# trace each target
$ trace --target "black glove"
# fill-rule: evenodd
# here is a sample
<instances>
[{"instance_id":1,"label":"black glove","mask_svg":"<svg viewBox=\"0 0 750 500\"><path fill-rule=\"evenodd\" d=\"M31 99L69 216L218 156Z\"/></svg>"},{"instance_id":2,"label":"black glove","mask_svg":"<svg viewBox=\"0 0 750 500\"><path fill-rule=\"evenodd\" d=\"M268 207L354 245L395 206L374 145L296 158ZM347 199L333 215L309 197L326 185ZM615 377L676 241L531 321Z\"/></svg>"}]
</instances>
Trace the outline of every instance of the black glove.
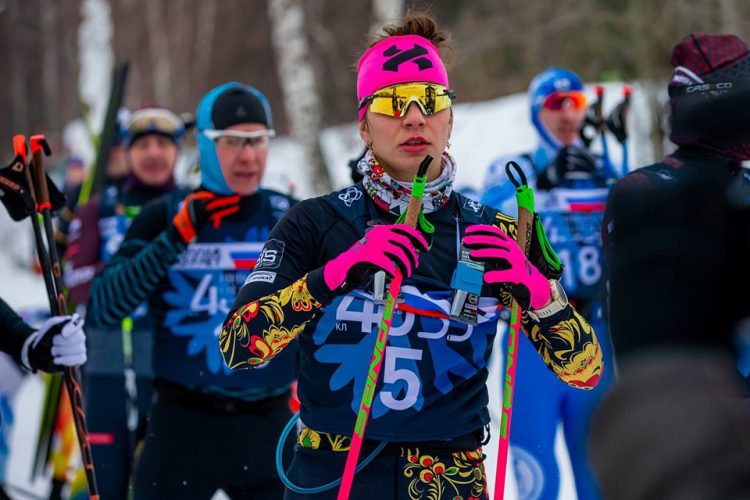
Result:
<instances>
[{"instance_id":1,"label":"black glove","mask_svg":"<svg viewBox=\"0 0 750 500\"><path fill-rule=\"evenodd\" d=\"M626 120L629 107L629 102L623 101L613 109L606 121L606 125L610 132L615 136L619 143L624 144L628 137L627 131Z\"/></svg>"},{"instance_id":2,"label":"black glove","mask_svg":"<svg viewBox=\"0 0 750 500\"><path fill-rule=\"evenodd\" d=\"M597 118L597 114L595 108L596 103L593 105L588 107L580 130L579 135L585 146L589 147L599 133L601 124L599 119Z\"/></svg>"},{"instance_id":3,"label":"black glove","mask_svg":"<svg viewBox=\"0 0 750 500\"><path fill-rule=\"evenodd\" d=\"M596 161L586 148L575 146L566 146L561 149L555 159L537 179L537 188L543 190L549 190L557 186L566 180L572 180L584 178L594 178L596 171Z\"/></svg>"},{"instance_id":4,"label":"black glove","mask_svg":"<svg viewBox=\"0 0 750 500\"><path fill-rule=\"evenodd\" d=\"M180 209L174 217L168 232L186 244L191 243L204 225L210 221L217 229L221 223L221 219L229 215L239 212L241 197L237 195L219 197L210 191L196 191L186 197Z\"/></svg>"},{"instance_id":5,"label":"black glove","mask_svg":"<svg viewBox=\"0 0 750 500\"><path fill-rule=\"evenodd\" d=\"M588 150L584 148L576 146L568 146L561 149L556 158L554 164L558 175L560 179L564 179L568 178L573 174L579 173L586 174L593 174L596 170L596 162L594 158Z\"/></svg>"},{"instance_id":6,"label":"black glove","mask_svg":"<svg viewBox=\"0 0 750 500\"><path fill-rule=\"evenodd\" d=\"M0 170L0 199L6 208L9 214L13 220L18 221L22 220L35 211L34 202L28 189L26 180L23 169L27 167L22 164L20 158L18 157L13 160L11 164L1 169Z\"/></svg>"}]
</instances>

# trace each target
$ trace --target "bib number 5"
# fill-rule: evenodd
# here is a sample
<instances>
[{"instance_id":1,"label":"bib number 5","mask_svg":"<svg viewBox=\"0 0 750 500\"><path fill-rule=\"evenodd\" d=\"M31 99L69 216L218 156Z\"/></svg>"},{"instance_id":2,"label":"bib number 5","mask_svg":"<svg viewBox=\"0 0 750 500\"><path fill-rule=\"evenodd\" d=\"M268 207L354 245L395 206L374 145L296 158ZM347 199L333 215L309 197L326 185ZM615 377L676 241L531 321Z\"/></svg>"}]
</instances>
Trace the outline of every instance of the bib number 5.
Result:
<instances>
[{"instance_id":1,"label":"bib number 5","mask_svg":"<svg viewBox=\"0 0 750 500\"><path fill-rule=\"evenodd\" d=\"M391 346L386 347L384 366L384 376L383 380L385 384L394 384L400 381L404 382L406 386L405 394L402 399L397 399L392 391L380 390L380 398L383 404L390 409L397 410L405 410L413 406L417 401L421 385L420 380L416 373L408 369L400 369L396 367L398 359L405 359L419 361L422 359L422 351L415 349Z\"/></svg>"}]
</instances>

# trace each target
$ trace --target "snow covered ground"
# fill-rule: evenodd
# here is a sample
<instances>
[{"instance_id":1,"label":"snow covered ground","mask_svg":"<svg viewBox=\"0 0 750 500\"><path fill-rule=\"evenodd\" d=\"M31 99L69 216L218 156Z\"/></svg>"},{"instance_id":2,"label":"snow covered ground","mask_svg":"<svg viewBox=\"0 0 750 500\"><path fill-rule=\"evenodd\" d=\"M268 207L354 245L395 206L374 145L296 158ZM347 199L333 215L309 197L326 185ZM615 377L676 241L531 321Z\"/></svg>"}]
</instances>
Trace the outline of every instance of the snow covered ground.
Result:
<instances>
[{"instance_id":1,"label":"snow covered ground","mask_svg":"<svg viewBox=\"0 0 750 500\"><path fill-rule=\"evenodd\" d=\"M457 185L481 191L484 173L491 160L498 155L528 150L535 146L535 136L528 117L528 104L525 95L518 94L489 101L456 105L451 150L458 163ZM15 308L45 308L47 301L42 278L28 271L33 250L30 223L12 223L4 210L0 210L0 275L2 279L1 296ZM15 398L16 424L12 437L12 454L6 477L9 482L41 496L46 494L49 482L42 479L30 483L31 449L35 443L42 398L42 384L39 378L31 376L25 379ZM291 138L281 136L272 144L265 184L285 192L293 185L296 196L303 198L313 195L308 188L310 179L301 145ZM360 154L362 146L355 123L324 130L322 138L324 153L335 187L342 187L349 183L348 160ZM636 84L634 88L630 123L631 133L630 165L644 165L654 159L648 138L650 117L646 102L644 87ZM501 375L499 363L495 358L490 375L490 406L493 416L493 441L485 448L488 458L486 465L490 484L493 489L496 457ZM567 500L576 498L564 444L559 431L556 452L560 460L562 476L560 498ZM606 84L605 111L620 101L621 84ZM621 153L613 139L609 143L613 160L618 164ZM508 473L507 498L516 498L512 475ZM18 493L19 500L28 497Z\"/></svg>"}]
</instances>

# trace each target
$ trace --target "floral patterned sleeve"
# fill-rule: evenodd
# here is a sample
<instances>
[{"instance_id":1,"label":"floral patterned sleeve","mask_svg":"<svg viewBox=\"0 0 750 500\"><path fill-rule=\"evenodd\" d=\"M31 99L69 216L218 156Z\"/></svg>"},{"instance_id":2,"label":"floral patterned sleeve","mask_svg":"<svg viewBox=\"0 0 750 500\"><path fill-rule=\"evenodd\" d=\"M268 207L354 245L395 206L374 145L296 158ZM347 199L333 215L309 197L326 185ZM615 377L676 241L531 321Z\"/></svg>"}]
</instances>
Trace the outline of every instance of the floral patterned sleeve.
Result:
<instances>
[{"instance_id":1,"label":"floral patterned sleeve","mask_svg":"<svg viewBox=\"0 0 750 500\"><path fill-rule=\"evenodd\" d=\"M307 328L313 329L321 316L323 308L336 297L325 285L322 265L327 259L318 251L326 246L323 240L331 229L341 222L326 209L327 204L317 199L309 199L294 205L271 231L261 253L273 257L265 259L263 264L258 264L239 291L223 325L219 337L220 350L227 366L233 369L252 369L272 360Z\"/></svg>"},{"instance_id":2,"label":"floral patterned sleeve","mask_svg":"<svg viewBox=\"0 0 750 500\"><path fill-rule=\"evenodd\" d=\"M545 364L560 380L573 387L590 390L596 386L602 374L604 367L602 351L594 330L572 305L568 305L565 309L540 321L535 320L524 310L522 314L522 329L532 343ZM496 225L512 238L517 239L517 221L498 212L496 219ZM513 301L511 294L503 288L500 293L500 299L503 305L510 308Z\"/></svg>"},{"instance_id":3,"label":"floral patterned sleeve","mask_svg":"<svg viewBox=\"0 0 750 500\"><path fill-rule=\"evenodd\" d=\"M239 307L228 319L223 326L219 339L221 352L227 366L233 369L248 369L256 367L273 359L291 342L303 332L309 323L315 319L323 306L309 291L307 282L308 274L284 288Z\"/></svg>"}]
</instances>

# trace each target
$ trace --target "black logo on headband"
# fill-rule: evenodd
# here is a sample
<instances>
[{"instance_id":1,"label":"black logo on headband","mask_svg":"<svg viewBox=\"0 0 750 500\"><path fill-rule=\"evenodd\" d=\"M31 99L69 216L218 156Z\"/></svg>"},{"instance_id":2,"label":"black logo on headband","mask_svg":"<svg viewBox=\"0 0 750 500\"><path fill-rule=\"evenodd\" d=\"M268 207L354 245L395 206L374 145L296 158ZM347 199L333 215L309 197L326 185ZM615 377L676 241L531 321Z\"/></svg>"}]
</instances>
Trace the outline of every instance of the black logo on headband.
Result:
<instances>
[{"instance_id":1,"label":"black logo on headband","mask_svg":"<svg viewBox=\"0 0 750 500\"><path fill-rule=\"evenodd\" d=\"M424 47L414 44L414 47L408 50L400 51L394 44L384 52L383 55L390 58L383 65L382 70L397 72L400 65L406 62L413 62L418 65L420 71L428 69L433 67L433 63L427 58L423 56L429 53Z\"/></svg>"}]
</instances>

